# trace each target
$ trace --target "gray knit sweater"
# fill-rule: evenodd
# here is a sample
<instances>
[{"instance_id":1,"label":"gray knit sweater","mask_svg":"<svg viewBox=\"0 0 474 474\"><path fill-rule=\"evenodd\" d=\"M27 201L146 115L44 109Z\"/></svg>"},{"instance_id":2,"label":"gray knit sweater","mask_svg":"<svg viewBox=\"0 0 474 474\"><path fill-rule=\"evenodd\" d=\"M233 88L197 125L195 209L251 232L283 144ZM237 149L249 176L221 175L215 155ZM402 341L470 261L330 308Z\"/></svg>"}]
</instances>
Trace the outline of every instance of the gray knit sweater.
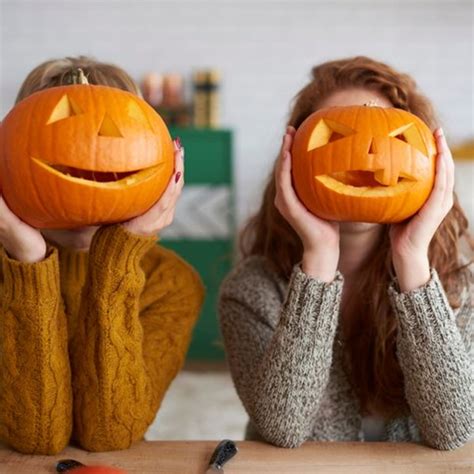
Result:
<instances>
[{"instance_id":1,"label":"gray knit sweater","mask_svg":"<svg viewBox=\"0 0 474 474\"><path fill-rule=\"evenodd\" d=\"M358 402L343 369L343 347L338 334L339 309L344 279L338 272L336 279L328 284L308 276L296 265L289 282L277 276L262 257L250 257L242 262L226 279L221 289L219 304L220 321L232 377L239 396L249 416L246 439L262 439L279 446L295 447L307 440L363 440ZM470 438L473 425L473 349L474 317L470 285L466 281L461 307L452 312L436 272L432 269L430 281L423 287L407 293L399 293L395 281L389 289L389 296L395 316L400 321L397 347L399 362L404 375L406 398L411 412L410 416L385 421L385 439L389 441L420 441L439 449L453 449L462 445Z\"/></svg>"}]
</instances>

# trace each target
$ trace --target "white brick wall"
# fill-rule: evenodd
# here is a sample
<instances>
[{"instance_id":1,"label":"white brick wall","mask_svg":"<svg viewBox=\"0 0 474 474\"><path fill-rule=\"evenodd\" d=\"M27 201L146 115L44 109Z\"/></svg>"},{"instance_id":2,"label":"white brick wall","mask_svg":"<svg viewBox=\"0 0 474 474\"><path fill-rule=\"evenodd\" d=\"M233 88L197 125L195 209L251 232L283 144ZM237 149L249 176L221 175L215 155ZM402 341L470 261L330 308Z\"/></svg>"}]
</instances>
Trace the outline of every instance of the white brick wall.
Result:
<instances>
[{"instance_id":1,"label":"white brick wall","mask_svg":"<svg viewBox=\"0 0 474 474\"><path fill-rule=\"evenodd\" d=\"M237 203L239 223L257 206L263 183L277 150L291 98L307 80L311 66L324 60L358 54L365 54L388 62L415 77L426 94L433 99L452 141L459 141L473 134L473 2L457 0L384 0L323 1L281 0L227 1L223 0L127 1L95 1L1 0L1 59L0 116L4 115L11 106L16 92L23 78L32 67L45 59L66 55L87 54L122 65L137 79L150 70L174 70L187 74L195 67L206 66L218 67L223 73L223 124L235 130Z\"/></svg>"}]
</instances>

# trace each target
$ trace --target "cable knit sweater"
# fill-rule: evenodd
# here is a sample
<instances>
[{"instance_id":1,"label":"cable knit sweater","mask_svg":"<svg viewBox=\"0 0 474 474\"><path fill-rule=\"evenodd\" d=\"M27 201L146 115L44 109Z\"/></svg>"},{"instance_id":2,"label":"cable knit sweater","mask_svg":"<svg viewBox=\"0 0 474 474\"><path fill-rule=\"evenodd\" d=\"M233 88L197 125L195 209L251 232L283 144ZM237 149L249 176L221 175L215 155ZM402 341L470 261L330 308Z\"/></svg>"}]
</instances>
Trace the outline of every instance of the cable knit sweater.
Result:
<instances>
[{"instance_id":1,"label":"cable knit sweater","mask_svg":"<svg viewBox=\"0 0 474 474\"><path fill-rule=\"evenodd\" d=\"M95 235L88 253L50 247L45 259L32 265L11 259L1 250L0 263L0 439L22 453L51 454L59 452L67 445L71 437L85 449L95 451L123 449L142 437L155 416L165 392L182 365L203 297L202 283L196 273L174 253L156 245L155 237L142 237L131 234L119 225L101 227Z\"/></svg>"},{"instance_id":2,"label":"cable knit sweater","mask_svg":"<svg viewBox=\"0 0 474 474\"><path fill-rule=\"evenodd\" d=\"M306 440L329 440L362 441L361 416L357 400L343 369L343 344L339 337L338 324L343 278L339 273L334 281L328 284L308 276L296 265L289 282L277 276L262 257L250 257L242 262L227 278L222 287L219 304L220 322L233 380L240 398L250 418L246 439L262 439L282 447L297 447ZM395 281L388 291L394 315L400 321L397 345L398 358L404 375L406 396L411 416L385 421L385 440L390 441L422 441L437 449L454 449L469 440L473 424L473 315L472 296L466 283L461 307L452 312L436 272L432 269L430 281L424 287L405 293L399 293Z\"/></svg>"}]
</instances>

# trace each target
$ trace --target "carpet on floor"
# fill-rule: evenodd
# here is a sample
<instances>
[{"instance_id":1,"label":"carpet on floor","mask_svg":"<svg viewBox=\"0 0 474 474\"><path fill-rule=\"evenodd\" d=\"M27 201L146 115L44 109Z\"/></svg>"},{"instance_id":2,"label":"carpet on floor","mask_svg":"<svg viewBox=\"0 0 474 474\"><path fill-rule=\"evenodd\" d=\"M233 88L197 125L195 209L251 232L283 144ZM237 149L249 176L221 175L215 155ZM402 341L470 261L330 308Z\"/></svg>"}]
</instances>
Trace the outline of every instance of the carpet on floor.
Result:
<instances>
[{"instance_id":1,"label":"carpet on floor","mask_svg":"<svg viewBox=\"0 0 474 474\"><path fill-rule=\"evenodd\" d=\"M171 384L156 418L144 437L148 440L218 440L226 438L237 440L242 440L246 423L248 418L235 390L230 374L226 371L199 372L183 370Z\"/></svg>"}]
</instances>

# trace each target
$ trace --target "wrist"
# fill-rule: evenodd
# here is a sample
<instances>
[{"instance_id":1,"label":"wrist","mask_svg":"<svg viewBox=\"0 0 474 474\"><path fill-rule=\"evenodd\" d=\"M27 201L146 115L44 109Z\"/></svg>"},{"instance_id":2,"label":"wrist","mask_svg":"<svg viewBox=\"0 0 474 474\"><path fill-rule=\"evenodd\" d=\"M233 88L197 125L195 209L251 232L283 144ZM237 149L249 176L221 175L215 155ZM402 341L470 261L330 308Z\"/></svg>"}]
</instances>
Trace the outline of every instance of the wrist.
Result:
<instances>
[{"instance_id":1,"label":"wrist","mask_svg":"<svg viewBox=\"0 0 474 474\"><path fill-rule=\"evenodd\" d=\"M0 221L0 243L2 243L4 239L6 239L8 238L9 230L9 225L5 222L1 220Z\"/></svg>"},{"instance_id":2,"label":"wrist","mask_svg":"<svg viewBox=\"0 0 474 474\"><path fill-rule=\"evenodd\" d=\"M428 252L424 252L422 251L414 253L401 253L397 252L392 249L392 262L395 268L404 269L402 270L413 268L419 268L420 266L429 265Z\"/></svg>"},{"instance_id":3,"label":"wrist","mask_svg":"<svg viewBox=\"0 0 474 474\"><path fill-rule=\"evenodd\" d=\"M401 292L406 292L414 290L426 284L430 278L430 265L428 255L419 254L419 255L408 256L394 255L393 254L392 261Z\"/></svg>"},{"instance_id":4,"label":"wrist","mask_svg":"<svg viewBox=\"0 0 474 474\"><path fill-rule=\"evenodd\" d=\"M8 257L24 263L35 263L44 259L46 255L47 249L45 241L39 242L35 245L33 244L25 246L20 243L19 241L9 234L5 233L0 233L0 244L4 249Z\"/></svg>"},{"instance_id":5,"label":"wrist","mask_svg":"<svg viewBox=\"0 0 474 474\"><path fill-rule=\"evenodd\" d=\"M45 259L47 250L45 244L43 249L33 249L23 250L8 246L1 243L8 257L14 260L24 263L36 263Z\"/></svg>"},{"instance_id":6,"label":"wrist","mask_svg":"<svg viewBox=\"0 0 474 474\"><path fill-rule=\"evenodd\" d=\"M156 236L158 232L153 228L145 228L145 226L144 226L132 221L129 221L124 223L120 224L125 229L132 234L142 237L149 237Z\"/></svg>"},{"instance_id":7,"label":"wrist","mask_svg":"<svg viewBox=\"0 0 474 474\"><path fill-rule=\"evenodd\" d=\"M334 250L332 251L326 249L322 252L318 251L304 251L301 266L303 272L307 275L327 283L331 282L335 279L339 255L339 251Z\"/></svg>"}]
</instances>

